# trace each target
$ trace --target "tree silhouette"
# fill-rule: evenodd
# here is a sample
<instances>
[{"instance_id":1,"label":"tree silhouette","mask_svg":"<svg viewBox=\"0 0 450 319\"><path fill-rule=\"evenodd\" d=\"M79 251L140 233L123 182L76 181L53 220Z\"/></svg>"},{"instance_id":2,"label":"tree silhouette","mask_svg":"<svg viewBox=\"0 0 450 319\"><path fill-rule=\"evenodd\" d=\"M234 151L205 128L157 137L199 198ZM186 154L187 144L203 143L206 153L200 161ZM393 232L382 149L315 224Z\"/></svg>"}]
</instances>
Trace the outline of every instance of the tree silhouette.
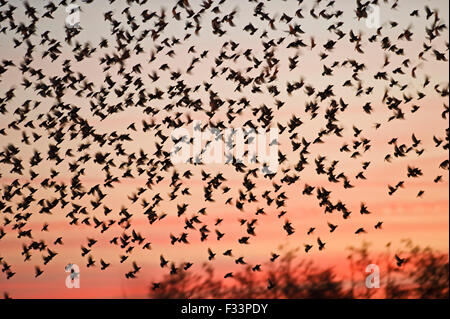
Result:
<instances>
[{"instance_id":1,"label":"tree silhouette","mask_svg":"<svg viewBox=\"0 0 450 319\"><path fill-rule=\"evenodd\" d=\"M402 298L449 298L449 254L436 251L428 247L422 248L408 240L403 240L404 247L395 253L405 257L407 261L402 267L397 267L389 242L386 246L386 251L379 254L370 254L370 244L365 242L359 247L349 247L349 254L348 258L350 274L346 277L338 275L334 268L320 268L310 261L298 260L298 249L288 250L277 260L264 265L265 271L255 273L249 265L239 272L233 274L232 278L225 279L217 277L211 264L203 264L202 272L182 271L172 275L165 275L160 282L160 288L150 289L149 298L212 298L225 299L229 298L242 299L274 298L283 299L315 299L326 298L330 299L355 298L385 298L389 299ZM370 264L376 264L380 270L380 289L367 288L365 282L367 274L364 269ZM275 285L268 290L268 279Z\"/></svg>"}]
</instances>

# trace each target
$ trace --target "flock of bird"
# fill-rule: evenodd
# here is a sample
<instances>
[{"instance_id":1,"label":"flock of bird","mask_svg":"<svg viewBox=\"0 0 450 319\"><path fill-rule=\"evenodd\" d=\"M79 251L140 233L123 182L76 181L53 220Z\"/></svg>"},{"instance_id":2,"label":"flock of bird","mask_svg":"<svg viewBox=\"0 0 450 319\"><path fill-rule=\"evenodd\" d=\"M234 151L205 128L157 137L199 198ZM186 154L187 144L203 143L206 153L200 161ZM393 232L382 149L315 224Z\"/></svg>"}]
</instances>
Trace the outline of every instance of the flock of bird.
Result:
<instances>
[{"instance_id":1,"label":"flock of bird","mask_svg":"<svg viewBox=\"0 0 450 319\"><path fill-rule=\"evenodd\" d=\"M78 42L84 27L65 27L65 41L54 38L51 31L40 29L40 22L54 20L56 13L72 2L48 0L41 11L26 1L22 3L0 0L0 35L3 46L26 54L0 62L0 112L9 122L2 120L0 162L2 184L0 206L0 241L21 239L23 262L32 262L32 255L42 255L42 260L35 267L35 278L45 275L45 267L56 259L64 244L64 236L48 242L39 239L39 232L28 227L36 215L48 217L40 232L51 232L51 216L60 210L64 212L68 227L86 225L105 235L112 227L121 226L122 234L110 238L110 244L119 247L122 252L117 260L96 259L93 252L98 239L89 237L79 250L88 267L98 267L105 270L116 263L130 263L130 270L123 275L129 279L136 278L141 268L132 256L136 249L155 250L151 241L134 228L132 219L144 215L153 228L169 214L178 216L183 229L180 235L167 234L167 241L174 245L186 244L196 235L210 247L205 247L205 260L213 261L219 253L234 259L236 265L247 265L244 256L236 256L232 249L221 252L213 247L213 239L221 240L226 234L219 229L224 219L218 218L213 226L202 222L202 217L211 213L207 206L219 196L229 196L224 205L244 213L237 223L247 231L235 244L246 245L255 237L258 218L269 210L280 210L277 218L285 218L281 232L289 236L297 232L284 207L289 199L284 189L291 185L299 186L298 195L315 202L328 214L341 214L345 221L353 212L340 200L335 201L326 187L313 186L301 180L302 172L308 167L344 189L354 188L352 177L338 169L339 162L310 150L314 145L325 143L328 137L343 138L344 127L338 119L349 109L348 97L337 94L337 87L352 89L355 97L371 99L361 107L369 118L376 104L381 103L388 113L385 122L377 122L372 129L381 130L385 124L414 117L425 94L420 91L431 89L435 97L443 100L442 119L448 119L448 87L423 74L423 64L434 61L448 68L448 46L437 44L448 32L437 11L428 6L412 11L409 18L424 22L426 38L416 38L411 28L399 29L398 22L392 20L367 34L348 29L338 2L333 0L293 1L296 11L279 14L266 9L266 0L249 0L235 3L251 7L251 11L243 13L236 9L226 12L225 5L233 0L174 1L169 11L158 8L149 0L128 0L124 11L115 12L114 7L120 1L110 0L103 17L112 34L95 44ZM196 176L195 156L201 157L208 149L209 143L189 160L193 168L182 172L170 161L171 143L180 142L170 138L170 131L193 123L192 114L203 114L209 123L196 129L204 131L210 128L226 129L241 120L245 129L278 127L280 136L289 137L290 145L280 145L278 156L282 168L275 172L259 170L234 159L229 162L242 183L237 191L227 184L226 173L210 174L207 164L201 167L201 176ZM328 84L323 90L310 84L307 77L288 83L279 73L284 69L299 73L303 52L320 56L323 82ZM119 219L111 218L116 209L105 204L110 190L121 187L120 182L143 176L147 181L135 191L118 211ZM372 150L371 140L363 136L366 129L355 123L352 129L354 140L343 144L339 150L357 165L360 158ZM381 155L387 165L396 159L421 156L424 151L420 137L413 134L410 143L401 143L394 137L388 143L393 152ZM93 119L103 122L118 114L139 109L142 116L127 127L125 132L110 132L91 124ZM357 21L366 19L370 4L380 4L401 11L402 0L367 1L355 0L352 14ZM304 116L294 115L285 123L277 119L277 112L287 106L284 95L304 101ZM366 44L376 45L386 58L380 69L370 70L359 58L364 56ZM202 179L205 207L196 212L189 209L193 199L189 189L190 179ZM410 179L421 178L422 169L409 164L404 179L393 185L386 185L386 194L393 196ZM323 43L301 29L306 19L327 27L329 39ZM209 37L220 48L218 56L211 56L211 49L199 50L194 44L184 51L178 48L196 38ZM155 144L156 152L127 150L137 132L145 134ZM98 59L101 82L75 70L79 62ZM326 122L313 140L308 140L298 132L304 122L322 119ZM326 242L314 234L315 226L311 226L306 235L305 252L326 249ZM173 274L188 270L194 262L177 264L158 253L160 267ZM232 38L235 28L262 44L260 49L246 47ZM160 57L171 59L182 54L191 62L184 72L175 63L156 63ZM0 256L1 275L10 280L16 273L7 256ZM84 177L93 166L104 181L86 188ZM61 75L50 75L35 62L41 59L61 67ZM184 24L184 37L168 37L164 34L173 22ZM340 59L332 58L337 46L344 45L355 49L352 57ZM202 64L210 66L211 74L202 74L199 84L186 81ZM22 158L21 150L43 140L47 141L48 149L35 149L29 158ZM436 134L433 139L436 149L448 150L448 128L443 135ZM220 79L231 85L237 98L225 97L215 82ZM403 45L414 40L423 48L418 56L410 56ZM67 101L69 96L85 99L89 104L88 117L80 107ZM176 201L177 211L164 213L157 211L163 201ZM351 70L351 76L342 84L332 77L342 69ZM448 159L439 164L442 175L432 177L435 183L443 182L443 175L450 168ZM15 69L22 75L22 82L12 84L4 78ZM259 208L252 219L247 208L249 203L266 203L267 209ZM371 161L365 161L355 179L364 180ZM157 191L163 180L170 184L171 192L166 196ZM273 189L258 190L258 179L270 180ZM266 104L255 106L252 97L267 94ZM358 214L365 215L374 213L362 202ZM409 84L403 75L419 83L424 78L421 89ZM84 12L94 5L92 0L80 3ZM58 177L65 174L71 175L69 184L58 181ZM377 87L364 86L368 77L378 83ZM339 225L328 222L329 232L334 233ZM356 235L368 232L368 228L360 227L354 230ZM406 259L396 255L395 261L400 268ZM384 223L380 221L369 231L379 231ZM20 133L21 140L12 142L8 137ZM269 277L266 288L271 289L277 284ZM145 58L146 63L133 63L135 57ZM20 101L22 94L29 94L35 98ZM251 265L253 271L262 271L263 265ZM269 259L273 263L280 255L272 252ZM294 55L282 60L278 52ZM403 60L400 64L392 63L392 56ZM295 162L290 162L287 153L294 154ZM152 289L159 289L162 283L154 282ZM25 20L18 21L19 12L24 13ZM244 23L235 18L245 14ZM423 197L425 190L419 190L417 197ZM131 205L141 202L141 209ZM223 277L233 277L233 271ZM114 152L103 152L110 147Z\"/></svg>"}]
</instances>

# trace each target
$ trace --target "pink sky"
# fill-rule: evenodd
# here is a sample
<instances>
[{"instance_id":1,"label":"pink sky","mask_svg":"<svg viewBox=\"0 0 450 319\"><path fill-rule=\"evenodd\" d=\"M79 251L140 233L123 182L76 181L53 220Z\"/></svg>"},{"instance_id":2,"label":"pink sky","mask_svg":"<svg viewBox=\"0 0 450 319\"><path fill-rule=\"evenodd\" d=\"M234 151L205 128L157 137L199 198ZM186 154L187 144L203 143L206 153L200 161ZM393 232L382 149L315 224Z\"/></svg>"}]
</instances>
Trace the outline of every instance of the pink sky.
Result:
<instances>
[{"instance_id":1,"label":"pink sky","mask_svg":"<svg viewBox=\"0 0 450 319\"><path fill-rule=\"evenodd\" d=\"M357 54L347 39L340 41L324 62L318 57L326 40L337 37L326 30L331 23L309 18L301 22L306 44L312 34L319 45L314 49L287 50L281 45L275 52L282 66L276 83L282 93L276 98L287 102L281 110L276 110L273 97L264 89L264 94L250 94L251 85L240 93L223 76L209 81L211 67L225 40L239 41L238 53L250 48L258 59L264 60L260 36L250 37L242 29L250 20L263 31L266 24L248 15L254 4L227 1L222 8L223 14L239 6L235 30L229 29L226 36L218 38L210 33L210 21L205 18L203 31L174 49L175 58L166 57L166 48L151 65L147 62L155 44L151 38L144 40L145 54L132 56L126 64L127 73L137 62L143 65L142 78L149 93L157 86L163 90L173 83L159 70L161 78L155 85L146 75L168 62L172 71L185 71L193 57L208 49L208 58L199 63L192 75L183 74L183 81L193 87L206 81L214 84L212 88L222 99L247 97L252 103L233 124L237 128L252 117L251 109L265 104L274 110L273 127L278 123L285 125L294 114L305 123L295 131L311 143L325 123L323 115L331 100L322 102L318 118L311 121L303 106L309 99L302 89L289 97L285 91L286 81L297 81L303 76L306 82L321 91L332 82L337 102L341 96L349 106L345 112L338 114L339 124L344 128L343 137L324 137L325 143L311 145L308 165L297 183L282 188L288 198L285 208L268 207L261 196L268 189L275 198L272 182L260 177L252 180L257 184L254 192L260 201L246 205L242 212L234 204L242 185L242 176L227 164L212 164L203 166L179 165L167 172L157 171L166 178L141 196L150 202L158 192L164 200L155 208L158 214L167 213L168 217L150 226L143 214L141 199L133 204L128 198L146 183L145 173L139 177L133 165L134 179L123 179L112 189L101 188L108 194L103 203L114 210L110 215L104 217L102 205L93 212L88 197L73 202L88 207L89 216L105 221L118 218L122 206L133 214L132 227L153 244L150 252L137 246L125 263L119 264L119 257L124 251L108 242L123 231L117 224L101 235L98 229L83 225L71 226L65 216L71 209L70 203L64 210L58 205L51 215L39 215L37 204L28 209L34 214L25 227L32 230L35 240L43 240L59 253L49 265L43 267L41 253L35 251L30 262L24 263L20 247L29 240L18 239L12 223L4 227L1 219L14 217L0 211L0 226L7 234L0 241L0 256L10 264L16 275L9 280L0 272L0 293L7 292L15 298L96 298L147 297L149 284L168 272L159 267L160 253L176 264L193 261L192 271L198 271L206 260L209 247L219 255L214 265L219 275L237 267L231 259L220 255L231 246L235 256L243 256L251 264L268 262L271 252L280 251L280 245L293 248L316 242L317 236L327 242L326 249L320 253L315 246L309 254L301 253L298 258L310 259L323 266L334 266L341 275L348 276L347 254L349 245L358 246L364 241L370 242L372 251L379 252L391 241L394 252L402 247L401 240L408 238L418 244L449 253L449 172L438 167L448 156L448 151L434 146L433 135L444 140L449 121L440 117L449 99L438 96L433 86L448 87L448 62L437 62L429 52L424 62L418 59L424 41L426 25L422 1L403 1L396 12L383 3L381 17L385 34L405 50L405 56L390 54L391 64L384 69L390 73L407 58L418 68L415 80L409 74L394 76L403 84L408 84L407 94L413 95L414 100L401 106L406 115L406 120L387 122L391 113L381 101L387 82L374 80L373 75L382 69L384 54L377 43L369 43L367 39L375 32L356 20L353 13L355 1L346 0L335 4L335 8L345 11L343 30L362 30L364 54ZM80 114L86 117L98 133L131 133L134 142L123 144L128 153L144 151L150 155L155 151L155 132L142 133L142 120L151 120L138 108L131 107L102 121L91 115L88 97L77 97L72 92L64 96L64 102L81 107ZM99 62L100 55L113 52L114 39L102 15L108 8L94 4L82 9L81 22L83 30L78 39L81 43L88 42L99 51L81 63L72 62L74 71L83 73L99 90L105 77ZM33 89L25 90L21 87L22 75L19 69L13 68L0 77L0 98L12 87L16 87L16 98L6 106L9 112L0 116L0 130L16 118L15 107L28 99L43 101L41 106L27 116L36 123L38 114L47 112L55 100L39 98ZM11 143L20 147L20 156L25 163L24 177L10 173L10 166L0 162L0 191L17 179L23 184L29 180L29 159L36 148L45 159L49 142L48 133L36 128L44 137L29 146L21 143L21 130L7 129L7 136L0 136L0 149ZM61 61L74 58L69 45L63 43L61 57L53 63L41 56L47 46L39 46L39 34L49 29L52 36L63 42L64 8L59 8L53 21L43 19L32 41L36 45L34 67L43 69L49 77L62 75ZM348 58L356 59L368 67L360 76L364 87L375 87L371 96L355 97L355 87L341 87L352 75L351 69L341 68L331 77L321 77L322 67ZM330 189L332 202L342 201L353 213L347 221L339 213L325 215L315 196L301 195L305 184ZM200 242L199 231L189 231L189 244L170 245L169 234L179 235L184 232L185 218L194 216L202 207L207 207L208 215L198 217L211 231L208 242ZM339 159L336 172L345 172L355 188L343 190L342 183L334 184L315 173L314 159L319 155L326 156L325 167ZM222 196L221 189L214 192L215 203L204 202L201 169L212 174L223 173L231 193ZM391 164L384 161L384 157L395 150L387 142L396 136L399 144L412 145L412 133L422 141L418 148L426 149L420 157L413 151L404 158L394 158ZM363 130L360 136L370 140L371 149L355 160L339 150L344 143L353 144L353 124ZM170 180L174 168L181 176L188 168L195 175L189 180L182 178L182 189L189 186L192 196L180 196L169 202ZM2 58L14 60L18 66L25 46L13 49L12 38L17 36L9 32L0 35ZM39 190L34 197L51 199L57 196L39 185L48 176L53 163L45 161L33 169L41 175L29 184ZM80 256L80 246L87 246L86 238L96 238L98 242L91 252L98 265L101 258L111 263L110 269L86 268L87 259ZM71 147L77 156L98 151L111 152L117 165L127 160L114 155L114 148L108 145L79 153L75 150L83 141L78 137L73 140L66 138L60 145L62 154ZM86 174L80 179L87 190L104 181L104 172L91 161L86 166ZM282 169L293 168L298 160L298 153L292 152L287 131L280 139L280 150L289 156L274 181L279 184ZM81 289L66 289L64 267L69 263L80 265ZM237 239L246 235L246 227L239 224L238 218L257 219L256 236L250 238L250 245L239 245ZM270 1L266 6L279 19L283 11L292 16L297 8L295 1L277 4ZM57 169L61 174L53 180L70 184L71 175L67 164L75 162L75 158L67 158ZM183 22L172 21L161 39L184 36ZM430 8L437 8L444 23L448 23L448 1L429 1ZM294 39L285 32L287 25L281 22L276 30L269 30L269 38L287 37L286 43ZM123 275L132 268L132 260L143 267L136 280L127 280ZM394 40L410 25L415 34L412 42ZM153 1L148 10L158 11L164 5L169 14L174 2ZM416 179L406 177L408 165L422 168L423 176ZM432 45L443 53L448 36L446 30ZM392 196L388 196L388 185L394 185L402 179L406 185ZM289 72L287 58L299 54L299 67ZM176 110L197 119L207 123L206 115L187 110ZM176 101L165 96L163 100L149 103L159 109ZM243 71L251 64L241 57L236 64L227 66ZM355 179L365 161L372 162L364 174L368 180ZM288 219L295 229L295 234L288 237L282 227ZM184 216L177 218L176 204L189 204ZM102 51L97 45L103 36L110 41L111 47ZM361 201L367 205L372 214L365 216L359 215ZM112 9L119 19L124 3L114 3ZM364 113L361 106L370 101L374 109L371 115ZM44 269L44 274L35 280L34 268L38 264ZM416 7L420 8L421 18L410 18L409 13ZM212 121L226 120L225 111L218 111ZM333 235L329 233L327 222L340 225ZM208 102L208 94L202 88L196 97ZM53 247L53 240L63 236L64 246ZM220 242L215 239L215 228L226 234ZM154 119L159 122L171 112L161 111ZM392 88L390 94L402 99L400 88ZM123 101L112 95L106 101L112 105ZM433 81L426 89L421 86L426 75ZM123 81L113 68L109 72L121 85ZM18 5L17 20L24 19L22 6ZM368 234L354 235L355 229L364 227ZM409 110L415 103L422 107L413 115ZM383 220L383 230L374 230L374 224ZM266 215L254 216L258 208L265 208ZM125 129L134 121L138 133ZM196 54L185 53L192 44L196 46ZM40 231L43 223L49 223L49 233ZM417 101L417 91L428 94L424 99ZM124 172L114 167L111 171L117 177ZM223 218L222 225L213 227L217 217ZM140 18L140 10L134 5L131 11ZM314 235L305 234L311 226L316 228ZM394 20L400 24L391 29L388 22ZM233 206L224 204L229 197L233 197ZM308 13L310 4L304 3L304 15ZM443 175L441 183L432 182L439 175ZM420 190L426 190L422 198L415 197ZM276 217L283 209L288 213L281 218ZM16 197L12 206L14 211L20 197ZM383 123L377 131L373 123ZM171 130L163 129L163 134L170 135ZM169 141L164 150L171 150Z\"/></svg>"}]
</instances>

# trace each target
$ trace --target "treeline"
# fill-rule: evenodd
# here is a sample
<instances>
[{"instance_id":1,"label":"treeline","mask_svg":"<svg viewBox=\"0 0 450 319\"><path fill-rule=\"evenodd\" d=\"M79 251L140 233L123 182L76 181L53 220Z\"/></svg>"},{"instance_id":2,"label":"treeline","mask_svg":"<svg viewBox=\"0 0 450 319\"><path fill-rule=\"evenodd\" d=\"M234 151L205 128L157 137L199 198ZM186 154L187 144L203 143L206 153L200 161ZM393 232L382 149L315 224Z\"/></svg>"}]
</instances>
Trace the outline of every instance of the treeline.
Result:
<instances>
[{"instance_id":1,"label":"treeline","mask_svg":"<svg viewBox=\"0 0 450 319\"><path fill-rule=\"evenodd\" d=\"M437 251L427 247L423 248L409 240L403 240L404 249L392 253L390 244L386 244L386 249L382 253L374 254L370 253L370 244L364 242L361 247L348 247L348 275L342 277L333 267L323 268L313 263L300 260L297 253L298 249L285 251L275 262L270 262L261 269L267 269L261 272L255 271L249 266L225 279L218 276L210 264L204 264L201 273L190 271L179 271L175 274L164 276L157 288L152 284L149 289L149 298L171 298L175 299L212 298L224 299L233 298L240 299L273 298L289 299L328 298L449 298L449 257L448 253ZM368 264L376 264L380 270L380 288L367 289L366 280L368 274L365 270ZM402 265L398 266L395 257L396 253L406 260Z\"/></svg>"}]
</instances>

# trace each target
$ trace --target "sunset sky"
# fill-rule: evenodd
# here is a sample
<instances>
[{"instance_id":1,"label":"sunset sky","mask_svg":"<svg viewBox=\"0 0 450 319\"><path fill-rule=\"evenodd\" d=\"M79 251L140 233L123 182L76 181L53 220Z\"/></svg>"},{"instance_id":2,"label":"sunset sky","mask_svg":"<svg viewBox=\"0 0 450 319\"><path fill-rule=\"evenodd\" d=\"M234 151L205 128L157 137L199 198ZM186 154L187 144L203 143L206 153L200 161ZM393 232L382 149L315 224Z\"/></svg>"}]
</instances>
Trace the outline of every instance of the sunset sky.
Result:
<instances>
[{"instance_id":1,"label":"sunset sky","mask_svg":"<svg viewBox=\"0 0 450 319\"><path fill-rule=\"evenodd\" d=\"M11 172L12 165L0 162L0 193L17 179L22 185L28 182L38 191L32 196L37 200L24 212L16 207L23 197L17 195L9 202L2 198L0 202L12 208L12 215L0 209L0 227L6 234L0 241L0 255L16 274L10 279L0 272L0 294L6 292L15 298L144 298L148 296L149 285L168 273L168 268L160 269L160 254L177 265L188 261L194 264L189 271L200 271L203 263L208 262L208 247L218 254L212 263L218 276L240 269L231 258L221 254L232 247L234 257L244 256L248 264L266 264L272 253L300 246L298 258L311 260L322 266L333 267L344 277L349 276L347 259L349 246L360 246L363 241L370 242L372 252L382 251L390 241L392 252L401 252L402 238L449 253L449 171L438 166L450 156L442 146L448 142L448 120L441 117L449 98L438 95L434 87L448 90L449 73L447 61L437 61L430 49L420 60L424 42L430 46L425 30L435 18L426 19L425 5L438 12L442 23L448 24L449 2L445 1L399 0L397 9L391 9L394 1L380 1L380 19L382 36L374 44L367 40L377 32L355 17L356 0L338 0L330 8L327 1L265 1L264 9L277 22L275 31L253 14L257 2L226 0L220 7L220 18L236 9L235 28L223 23L226 33L221 37L212 33L211 20L217 15L210 10L218 4L216 0L200 19L200 35L184 30L186 13L179 5L176 10L182 14L179 22L172 17L172 9L177 2L153 0L141 5L131 4L129 11L140 28L132 33L123 10L129 5L118 0L112 4L96 1L90 4L81 2L80 32L70 45L64 41L66 12L62 5L52 14L53 19L43 18L44 2L29 1L38 9L36 31L30 39L34 46L32 67L42 70L46 77L41 81L19 70L27 49L25 43L14 49L14 40L22 36L11 29L8 18L0 20L0 42L1 58L16 63L0 76L0 98L13 88L15 97L5 103L6 113L0 115L0 129L5 129L6 135L0 135L0 153L11 143L19 148L24 168L22 176ZM172 128L164 127L163 119L179 111L186 124L187 116L208 124L206 113L180 107L167 111L162 108L179 100L179 96L172 99L166 93L161 100L152 100L145 104L161 111L153 118L134 105L125 109L125 100L129 93L134 93L132 99L135 104L140 96L132 83L122 99L112 92L105 100L108 105L123 104L124 110L102 120L93 114L90 103L99 103L85 91L75 94L84 84L78 84L76 90L66 89L62 102L80 108L79 115L85 118L98 134L129 134L134 140L121 142L128 156L116 156L114 145L96 146L91 136L83 141L80 134L71 141L68 132L59 146L63 162L57 166L47 159L48 144L55 142L39 124L56 102L54 97L40 97L34 87L36 83L43 82L51 86L50 77L64 77L63 62L70 59L72 72L84 75L95 92L108 85L103 81L108 73L117 84L114 89L125 83L117 64L105 72L99 58L116 53L117 44L109 22L103 19L108 10L134 38L127 44L132 56L124 64L126 74L138 63L142 68L141 74L133 73L133 81L140 76L147 92L164 91L177 82L170 80L170 72L179 71L185 84L191 88L202 85L198 92L190 92L191 99L202 99L204 110L209 110L209 93L204 90L203 83L207 81L222 100L247 98L251 103L232 123L233 128L242 127L249 119L258 124L251 110L264 104L273 109L272 127L286 126L294 114L304 123L295 130L299 142L304 138L310 143L307 167L300 174L294 170L300 155L292 150L288 129L279 136L279 149L288 159L279 166L274 180L266 179L258 172L253 193L259 201L246 204L241 212L235 205L244 177L228 164L176 165L165 172L159 169L155 172L165 179L145 191L134 204L129 198L141 187L147 188L147 174L139 176L135 163L130 166L134 178L121 178L126 169L118 168L133 151L138 158L141 148L151 159L160 140L154 130L143 132L142 120L161 124L162 134L170 136ZM83 224L71 225L66 215L73 207L57 205L50 214L39 214L38 202L41 198L52 200L59 195L52 189L44 189L40 183L49 176L52 168L60 174L51 180L70 186L72 175L68 166L86 153L92 157L86 164L78 163L86 170L80 179L86 191L98 184L107 195L95 211L89 202L96 197L89 195L72 201L69 193L66 200L85 207L91 220L94 216L101 221L120 220L119 211L125 207L133 215L128 235L133 228L151 243L151 251L137 245L124 263L118 262L125 251L109 242L124 231L117 223L105 232ZM302 79L319 92L331 84L337 103L341 97L349 107L336 115L343 130L342 136L324 135L322 145L312 143L326 123L325 112L330 106L331 98L319 103L318 116L312 120L304 105L312 100L302 88L288 95L285 84ZM257 77L266 64L262 42L286 38L274 51L275 58L280 60L277 80L260 85L262 93L251 93L253 83L237 92L236 83L226 80L228 73L220 74L224 66L243 73L252 65L242 54L252 48L252 55L263 62L260 69L250 71L246 76ZM31 243L30 238L18 238L14 215L27 212L33 213L23 230L32 230L33 240L42 241L59 254L47 265L43 265L42 252L31 251L31 261L23 262L22 245ZM345 221L341 213L325 214L316 197L301 194L306 184L331 191L330 200L334 203L341 200L352 213ZM145 52L135 54L136 39L144 29L154 29L157 17L143 24L141 13L145 10L159 14L165 8L167 26L156 41L149 35L139 43ZM332 76L322 76L323 64L330 68L336 60L340 63L350 58L366 66L358 75L364 90L373 86L373 93L356 96L358 84L352 77L351 66L336 67ZM326 175L316 174L314 159L325 155L324 165L327 169L334 160L339 161L334 173L345 173L354 188L344 190L343 183L330 183ZM222 187L214 191L214 202L205 202L202 169L213 176L221 172L226 179L222 185L232 188L228 194L222 194ZM110 172L121 180L111 188L103 187L105 172L92 159L98 151L110 152L116 166ZM317 44L314 48L285 48L296 37L289 34L289 24L279 20L284 13L292 17L291 25L298 23L305 34L298 35L309 47L311 35ZM404 95L413 97L410 102L400 104L406 119L387 121L393 113L382 100L387 86L390 96L403 99ZM141 204L144 197L149 203L157 193L163 198L155 209L158 215L166 213L167 217L150 225ZM412 146L412 133L421 141L417 149L425 149L420 156L413 150L404 158L393 157L394 146L387 143L397 137L397 145ZM347 34L322 61L319 55L329 39L337 40L337 35L327 28L338 21L345 22L340 29ZM81 289L68 289L65 285L66 274L64 267L70 263L80 265ZM352 149L353 142L362 138L370 140L370 149L355 159L339 149L346 143ZM17 131L8 125L21 117L15 111L27 100L42 101L38 107L30 111ZM30 24L22 1L9 1L0 10L3 19L10 3L17 7L14 13L15 24ZM41 34L45 32L61 43L60 54L55 61L43 55L51 45L47 42L41 45ZM238 223L241 218L256 219L256 236L250 236L249 245L238 244L238 239L247 235L246 228ZM283 191L287 197L284 207L268 206L261 194L270 189L272 198ZM87 256L82 258L80 246L87 247L87 237L98 240L91 250L97 266L86 268ZM448 58L448 28L430 44ZM207 212L196 230L184 230L185 218L192 218L204 206ZM77 62L72 51L77 43L97 50L89 57ZM328 12L343 11L343 16L329 20L311 18L310 11L314 6L316 14L325 8ZM174 170L180 174L182 185L175 200L170 200L171 178ZM380 42L385 36L405 52L400 56L381 49ZM389 89L389 81L373 79L381 70L407 87L403 92L398 86ZM40 174L31 182L29 160L37 149L44 160L32 170ZM182 44L163 48L149 64L151 53L168 37L170 43L175 36ZM242 55L235 62L227 60L217 68L214 60L223 52ZM41 139L28 145L22 142L22 131L41 134ZM296 174L301 178L292 185L282 184L283 170L290 168L288 175ZM189 244L170 244L170 234L177 236L187 231ZM349 42L349 31L361 36L362 53L355 52L355 44ZM210 121L227 123L227 102ZM209 55L197 63L191 74L185 73L191 62L206 49ZM135 279L128 279L123 275L132 269L133 260L142 268ZM407 178L407 166L420 168L424 174L418 178ZM211 232L207 241L201 243L198 228L205 224ZM413 33L412 41L398 40L398 36L408 28ZM290 221L296 232L288 237L283 227L286 221ZM252 36L242 29L250 22L259 30ZM298 66L290 72L288 59L298 54ZM267 85L277 85L280 94L274 98L267 90ZM401 180L405 184L390 197L388 185L395 186ZM177 218L177 205L188 204L187 213ZM362 180L354 178L362 169L363 162L370 162ZM222 45L230 40L240 44L234 52ZM372 214L362 216L359 212L362 201ZM112 264L106 271L100 270L100 258ZM77 147L90 141L93 147L79 152ZM327 244L321 252L317 248L317 236ZM156 70L160 78L154 83L147 75ZM24 77L34 83L28 90L21 84ZM190 0L194 12L200 10L200 1ZM373 113L364 113L363 106L370 101ZM174 143L168 138L163 149L169 152ZM36 265L45 271L40 277L34 278ZM339 225L334 233L329 232L328 222ZM216 240L215 229L226 234L220 241ZM35 123L35 130L23 126L30 119ZM194 174L190 180L181 176L188 169ZM65 244L57 247L52 243L60 236ZM103 213L103 204L113 210L107 217ZM304 244L315 245L308 254L304 253ZM353 125L362 130L358 138L354 137ZM102 39L108 40L108 49L98 46ZM274 193L273 182L283 186L278 193ZM440 147L436 147L433 137L444 140ZM356 235L355 231L362 226L368 233ZM220 73L210 80L212 66ZM373 229L379 220L383 222L382 230ZM44 223L49 223L49 232L40 231ZM385 53L389 55L390 64L384 68ZM69 147L75 157L63 157ZM259 208L264 208L266 215L254 215ZM275 100L286 102L278 111ZM302 7L303 20L294 15ZM406 74L392 74L400 66ZM419 10L419 18L409 15L415 9ZM180 195L187 186L192 195ZM402 66L404 59L410 59L409 68ZM384 161L387 153L393 156L392 162ZM310 227L315 227L314 235L306 235ZM415 113L410 112L413 105L421 106ZM169 71L158 70L166 62ZM416 79L411 76L412 67L416 67ZM420 199L416 196L421 189L426 191ZM224 221L218 226L213 226L219 217ZM350 79L353 85L348 87L342 85ZM276 217L282 210L287 212L282 218ZM190 38L183 42L186 33L193 33ZM185 124L184 128L192 132L192 125ZM423 88L427 75L431 83ZM126 128L134 122L136 131ZM251 164L248 168L259 168L261 164ZM70 125L60 125L66 133ZM268 37L259 38L265 29ZM418 101L418 92L426 96ZM433 182L441 174L442 182ZM224 204L232 196L232 205ZM5 218L13 222L4 226ZM194 45L196 52L187 52ZM399 24L392 28L392 20Z\"/></svg>"}]
</instances>

